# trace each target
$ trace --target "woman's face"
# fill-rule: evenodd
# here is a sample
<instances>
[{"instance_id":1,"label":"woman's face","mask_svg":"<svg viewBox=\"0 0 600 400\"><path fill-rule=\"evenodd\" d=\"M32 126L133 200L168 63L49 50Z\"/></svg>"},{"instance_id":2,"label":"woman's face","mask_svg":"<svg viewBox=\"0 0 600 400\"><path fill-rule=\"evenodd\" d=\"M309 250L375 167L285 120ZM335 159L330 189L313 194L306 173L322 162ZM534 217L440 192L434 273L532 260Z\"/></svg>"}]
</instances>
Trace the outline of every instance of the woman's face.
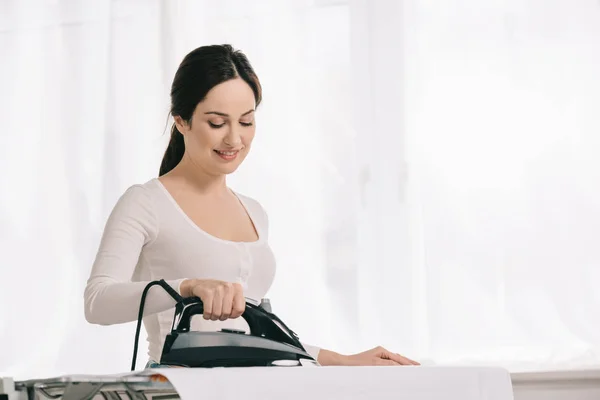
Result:
<instances>
[{"instance_id":1,"label":"woman's face","mask_svg":"<svg viewBox=\"0 0 600 400\"><path fill-rule=\"evenodd\" d=\"M255 98L251 87L240 77L220 84L211 89L204 100L197 105L189 125L179 117L175 118L177 128L184 136L186 152L185 156L197 167L212 175L219 175L232 173L236 170L248 154L255 132L254 112L255 108Z\"/></svg>"}]
</instances>

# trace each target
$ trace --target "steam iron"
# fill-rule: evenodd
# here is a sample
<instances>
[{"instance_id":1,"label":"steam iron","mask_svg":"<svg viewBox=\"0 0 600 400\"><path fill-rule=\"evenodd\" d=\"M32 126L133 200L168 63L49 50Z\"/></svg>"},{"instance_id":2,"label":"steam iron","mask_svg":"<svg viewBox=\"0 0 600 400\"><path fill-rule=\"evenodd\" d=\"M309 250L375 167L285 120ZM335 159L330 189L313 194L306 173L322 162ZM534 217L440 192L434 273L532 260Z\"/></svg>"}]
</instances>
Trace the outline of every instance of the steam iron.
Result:
<instances>
[{"instance_id":1,"label":"steam iron","mask_svg":"<svg viewBox=\"0 0 600 400\"><path fill-rule=\"evenodd\" d=\"M287 327L270 309L270 304L263 301L257 306L248 302L242 316L246 321L250 329L250 333L229 329L222 329L218 331L190 331L190 323L193 316L203 314L203 303L199 297L183 298L163 280L149 283L142 296L131 371L134 371L139 333L143 312L144 299L148 289L154 285L161 285L176 301L172 331L166 336L160 361L160 365L194 368L271 366L317 366L317 362L305 349L301 343L297 334Z\"/></svg>"}]
</instances>

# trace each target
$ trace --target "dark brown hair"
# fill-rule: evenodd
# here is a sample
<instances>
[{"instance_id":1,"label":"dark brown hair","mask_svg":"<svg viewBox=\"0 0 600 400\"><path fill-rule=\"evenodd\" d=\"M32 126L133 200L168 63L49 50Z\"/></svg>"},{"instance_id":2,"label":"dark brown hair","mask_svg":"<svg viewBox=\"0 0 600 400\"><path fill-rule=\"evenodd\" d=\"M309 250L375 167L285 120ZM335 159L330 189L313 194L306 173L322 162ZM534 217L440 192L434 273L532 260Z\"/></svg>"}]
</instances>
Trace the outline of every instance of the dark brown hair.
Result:
<instances>
[{"instance_id":1,"label":"dark brown hair","mask_svg":"<svg viewBox=\"0 0 600 400\"><path fill-rule=\"evenodd\" d=\"M209 91L215 86L224 82L238 77L244 80L250 86L254 93L256 106L260 104L262 97L262 90L259 80L245 54L238 50L234 50L231 45L213 45L200 47L187 54L179 66L174 78L171 89L171 102L170 113L173 117L178 116L191 125L192 116L197 104L203 101ZM160 166L159 177L176 167L183 157L185 150L185 146L183 136L173 124L169 143Z\"/></svg>"}]
</instances>

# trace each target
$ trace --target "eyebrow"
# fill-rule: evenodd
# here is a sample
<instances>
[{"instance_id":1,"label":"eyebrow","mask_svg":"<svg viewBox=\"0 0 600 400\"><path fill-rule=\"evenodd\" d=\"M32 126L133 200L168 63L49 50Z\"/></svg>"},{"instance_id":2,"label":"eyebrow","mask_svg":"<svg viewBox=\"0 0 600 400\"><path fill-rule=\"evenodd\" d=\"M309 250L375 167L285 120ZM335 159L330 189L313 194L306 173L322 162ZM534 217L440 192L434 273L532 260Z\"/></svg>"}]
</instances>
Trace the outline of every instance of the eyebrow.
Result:
<instances>
[{"instance_id":1,"label":"eyebrow","mask_svg":"<svg viewBox=\"0 0 600 400\"><path fill-rule=\"evenodd\" d=\"M210 111L205 113L206 114L212 114L221 116L225 117L229 117L229 115L228 114L216 111ZM242 116L245 116L255 111L256 110L252 109L242 114Z\"/></svg>"}]
</instances>

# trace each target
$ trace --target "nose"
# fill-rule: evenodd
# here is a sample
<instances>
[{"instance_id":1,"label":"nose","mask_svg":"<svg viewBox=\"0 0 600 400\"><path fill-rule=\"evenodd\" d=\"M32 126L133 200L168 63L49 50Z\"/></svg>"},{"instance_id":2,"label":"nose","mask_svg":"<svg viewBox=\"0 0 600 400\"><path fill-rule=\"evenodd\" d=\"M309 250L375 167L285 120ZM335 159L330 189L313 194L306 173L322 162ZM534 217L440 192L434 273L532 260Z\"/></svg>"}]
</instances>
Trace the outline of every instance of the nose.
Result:
<instances>
[{"instance_id":1,"label":"nose","mask_svg":"<svg viewBox=\"0 0 600 400\"><path fill-rule=\"evenodd\" d=\"M226 144L231 147L236 147L242 144L242 140L241 135L237 127L231 127L226 135L223 140L225 144Z\"/></svg>"}]
</instances>

